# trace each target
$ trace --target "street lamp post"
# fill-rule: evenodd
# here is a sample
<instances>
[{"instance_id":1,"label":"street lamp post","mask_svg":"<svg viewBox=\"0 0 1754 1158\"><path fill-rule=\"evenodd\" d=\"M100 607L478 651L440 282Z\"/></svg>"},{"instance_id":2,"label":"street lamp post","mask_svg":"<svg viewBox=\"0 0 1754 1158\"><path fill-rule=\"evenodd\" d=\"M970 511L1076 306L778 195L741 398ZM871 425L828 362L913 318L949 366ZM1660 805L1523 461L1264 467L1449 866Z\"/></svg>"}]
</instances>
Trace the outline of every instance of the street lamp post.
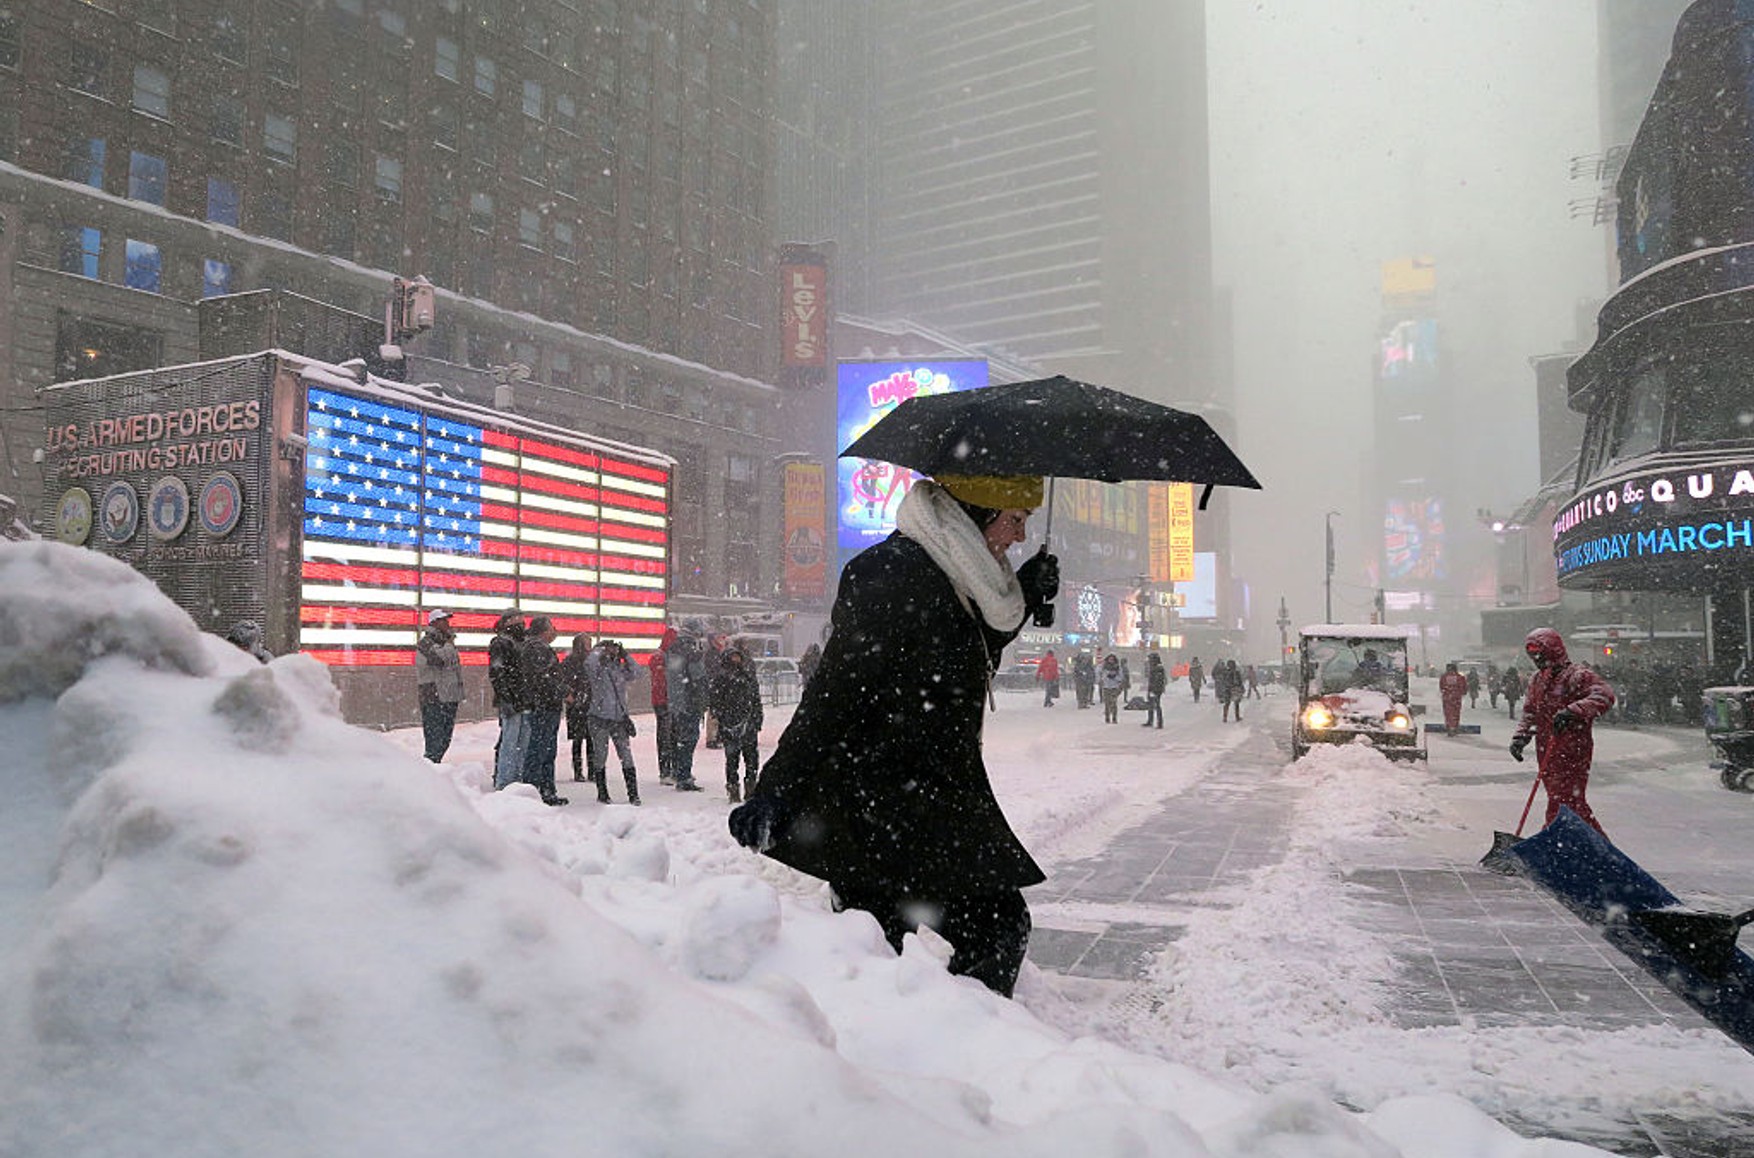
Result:
<instances>
[{"instance_id":1,"label":"street lamp post","mask_svg":"<svg viewBox=\"0 0 1754 1158\"><path fill-rule=\"evenodd\" d=\"M1325 516L1325 622L1333 623L1332 602L1332 581L1335 568L1335 551L1332 527L1332 519L1341 513L1330 509Z\"/></svg>"}]
</instances>

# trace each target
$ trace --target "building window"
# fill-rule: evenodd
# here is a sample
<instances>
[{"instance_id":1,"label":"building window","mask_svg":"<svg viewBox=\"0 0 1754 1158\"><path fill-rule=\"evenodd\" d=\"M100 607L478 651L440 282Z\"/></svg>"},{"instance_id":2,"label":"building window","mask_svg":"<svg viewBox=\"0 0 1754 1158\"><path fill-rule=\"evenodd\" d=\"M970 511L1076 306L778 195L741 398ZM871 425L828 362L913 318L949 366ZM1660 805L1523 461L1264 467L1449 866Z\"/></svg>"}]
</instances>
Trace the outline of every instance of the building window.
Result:
<instances>
[{"instance_id":1,"label":"building window","mask_svg":"<svg viewBox=\"0 0 1754 1158\"><path fill-rule=\"evenodd\" d=\"M94 280L98 279L102 244L102 231L96 228L75 226L65 230L62 240L60 270Z\"/></svg>"},{"instance_id":2,"label":"building window","mask_svg":"<svg viewBox=\"0 0 1754 1158\"><path fill-rule=\"evenodd\" d=\"M432 106L429 116L433 141L436 145L454 152L458 150L460 144L458 115L455 109L445 105L440 104Z\"/></svg>"},{"instance_id":3,"label":"building window","mask_svg":"<svg viewBox=\"0 0 1754 1158\"><path fill-rule=\"evenodd\" d=\"M299 82L298 60L292 44L291 33L287 30L275 30L268 38L266 52L266 73L272 80L288 86L297 86Z\"/></svg>"},{"instance_id":4,"label":"building window","mask_svg":"<svg viewBox=\"0 0 1754 1158\"><path fill-rule=\"evenodd\" d=\"M470 226L478 232L491 233L493 226L493 200L491 195L477 190L470 195Z\"/></svg>"},{"instance_id":5,"label":"building window","mask_svg":"<svg viewBox=\"0 0 1754 1158\"><path fill-rule=\"evenodd\" d=\"M170 82L166 73L157 68L142 64L135 67L132 103L135 109L163 119L168 119L170 115Z\"/></svg>"},{"instance_id":6,"label":"building window","mask_svg":"<svg viewBox=\"0 0 1754 1158\"><path fill-rule=\"evenodd\" d=\"M358 145L352 140L339 136L331 136L326 145L326 170L330 184L349 189L357 188L360 160Z\"/></svg>"},{"instance_id":7,"label":"building window","mask_svg":"<svg viewBox=\"0 0 1754 1158\"><path fill-rule=\"evenodd\" d=\"M69 143L66 178L99 189L103 188L104 169L106 153L106 142L104 138L77 138Z\"/></svg>"},{"instance_id":8,"label":"building window","mask_svg":"<svg viewBox=\"0 0 1754 1158\"><path fill-rule=\"evenodd\" d=\"M378 194L381 199L391 202L400 202L402 194L402 163L399 159L380 154L376 156L375 183Z\"/></svg>"},{"instance_id":9,"label":"building window","mask_svg":"<svg viewBox=\"0 0 1754 1158\"><path fill-rule=\"evenodd\" d=\"M246 111L243 102L237 98L223 93L217 93L212 96L210 133L213 139L222 143L242 147L244 140L244 126Z\"/></svg>"},{"instance_id":10,"label":"building window","mask_svg":"<svg viewBox=\"0 0 1754 1158\"><path fill-rule=\"evenodd\" d=\"M434 71L439 77L454 82L459 81L460 69L460 49L456 42L444 37L437 37L435 43L435 52Z\"/></svg>"},{"instance_id":11,"label":"building window","mask_svg":"<svg viewBox=\"0 0 1754 1158\"><path fill-rule=\"evenodd\" d=\"M493 123L485 118L469 120L465 124L465 135L468 153L472 159L481 165L490 169L496 166L498 153L498 137Z\"/></svg>"},{"instance_id":12,"label":"building window","mask_svg":"<svg viewBox=\"0 0 1754 1158\"><path fill-rule=\"evenodd\" d=\"M407 26L406 19L398 12L386 8L379 11L378 16L379 25L383 32L394 39L401 40L405 38L407 33Z\"/></svg>"},{"instance_id":13,"label":"building window","mask_svg":"<svg viewBox=\"0 0 1754 1158\"><path fill-rule=\"evenodd\" d=\"M575 385L570 353L563 351L556 351L551 354L549 381L552 386L569 389Z\"/></svg>"},{"instance_id":14,"label":"building window","mask_svg":"<svg viewBox=\"0 0 1754 1158\"><path fill-rule=\"evenodd\" d=\"M128 197L163 207L166 199L167 167L163 158L136 151L131 153L128 189Z\"/></svg>"},{"instance_id":15,"label":"building window","mask_svg":"<svg viewBox=\"0 0 1754 1158\"><path fill-rule=\"evenodd\" d=\"M159 246L129 238L125 243L125 260L124 283L127 287L154 293L160 292L161 284L162 258Z\"/></svg>"},{"instance_id":16,"label":"building window","mask_svg":"<svg viewBox=\"0 0 1754 1158\"><path fill-rule=\"evenodd\" d=\"M213 47L217 57L240 64L247 63L247 44L245 36L236 19L228 13L221 13L214 18Z\"/></svg>"},{"instance_id":17,"label":"building window","mask_svg":"<svg viewBox=\"0 0 1754 1158\"><path fill-rule=\"evenodd\" d=\"M523 17L523 44L526 49L539 55L547 55L547 28L540 14L535 12L524 12Z\"/></svg>"},{"instance_id":18,"label":"building window","mask_svg":"<svg viewBox=\"0 0 1754 1158\"><path fill-rule=\"evenodd\" d=\"M107 97L108 56L100 47L76 42L70 49L67 64L67 82L78 91L101 98Z\"/></svg>"},{"instance_id":19,"label":"building window","mask_svg":"<svg viewBox=\"0 0 1754 1158\"><path fill-rule=\"evenodd\" d=\"M554 157L551 164L551 182L555 192L567 197L576 199L578 195L577 164L572 156L561 154Z\"/></svg>"},{"instance_id":20,"label":"building window","mask_svg":"<svg viewBox=\"0 0 1754 1158\"><path fill-rule=\"evenodd\" d=\"M57 312L56 363L57 379L63 381L82 378L101 377L156 367L162 364L162 334L148 329L96 321L62 310Z\"/></svg>"},{"instance_id":21,"label":"building window","mask_svg":"<svg viewBox=\"0 0 1754 1158\"><path fill-rule=\"evenodd\" d=\"M229 263L213 258L206 258L203 263L203 285L202 298L209 298L232 293L233 277L232 268Z\"/></svg>"},{"instance_id":22,"label":"building window","mask_svg":"<svg viewBox=\"0 0 1754 1158\"><path fill-rule=\"evenodd\" d=\"M497 85L497 67L491 59L479 56L475 59L474 80L474 86L477 91L492 98L496 93Z\"/></svg>"},{"instance_id":23,"label":"building window","mask_svg":"<svg viewBox=\"0 0 1754 1158\"><path fill-rule=\"evenodd\" d=\"M169 36L175 36L176 22L174 10L174 0L137 0L136 6L137 18L142 26Z\"/></svg>"},{"instance_id":24,"label":"building window","mask_svg":"<svg viewBox=\"0 0 1754 1158\"><path fill-rule=\"evenodd\" d=\"M553 255L559 259L570 263L576 260L574 228L569 222L555 222L552 227Z\"/></svg>"},{"instance_id":25,"label":"building window","mask_svg":"<svg viewBox=\"0 0 1754 1158\"><path fill-rule=\"evenodd\" d=\"M556 122L565 129L576 132L578 128L578 118L576 101L571 96L565 93L556 93L553 102L553 109Z\"/></svg>"},{"instance_id":26,"label":"building window","mask_svg":"<svg viewBox=\"0 0 1754 1158\"><path fill-rule=\"evenodd\" d=\"M354 213L345 209L323 215L323 251L329 255L351 260L355 254L356 223Z\"/></svg>"},{"instance_id":27,"label":"building window","mask_svg":"<svg viewBox=\"0 0 1754 1158\"><path fill-rule=\"evenodd\" d=\"M541 242L540 215L533 209L520 209L518 217L519 241L523 245L539 249Z\"/></svg>"},{"instance_id":28,"label":"building window","mask_svg":"<svg viewBox=\"0 0 1754 1158\"><path fill-rule=\"evenodd\" d=\"M0 4L0 67L17 68L19 56L19 38L18 19L10 4Z\"/></svg>"},{"instance_id":29,"label":"building window","mask_svg":"<svg viewBox=\"0 0 1754 1158\"><path fill-rule=\"evenodd\" d=\"M522 177L533 182L542 183L545 177L546 156L540 136L533 130L526 134L525 138L519 149L519 172Z\"/></svg>"},{"instance_id":30,"label":"building window","mask_svg":"<svg viewBox=\"0 0 1754 1158\"><path fill-rule=\"evenodd\" d=\"M407 94L401 86L402 82L396 75L384 79L375 93L375 100L378 120L384 125L399 129L407 124Z\"/></svg>"},{"instance_id":31,"label":"building window","mask_svg":"<svg viewBox=\"0 0 1754 1158\"><path fill-rule=\"evenodd\" d=\"M270 157L289 162L294 159L296 152L296 124L290 117L269 112L264 119L264 148Z\"/></svg>"},{"instance_id":32,"label":"building window","mask_svg":"<svg viewBox=\"0 0 1754 1158\"><path fill-rule=\"evenodd\" d=\"M544 107L543 91L540 83L533 80L525 80L522 87L523 93L522 109L525 115L539 120L543 117Z\"/></svg>"},{"instance_id":33,"label":"building window","mask_svg":"<svg viewBox=\"0 0 1754 1158\"><path fill-rule=\"evenodd\" d=\"M207 221L238 228L241 219L239 191L233 182L211 176L208 180L207 199Z\"/></svg>"},{"instance_id":34,"label":"building window","mask_svg":"<svg viewBox=\"0 0 1754 1158\"><path fill-rule=\"evenodd\" d=\"M253 201L259 215L259 232L269 237L285 241L292 241L293 204L287 195L277 190L269 190Z\"/></svg>"}]
</instances>

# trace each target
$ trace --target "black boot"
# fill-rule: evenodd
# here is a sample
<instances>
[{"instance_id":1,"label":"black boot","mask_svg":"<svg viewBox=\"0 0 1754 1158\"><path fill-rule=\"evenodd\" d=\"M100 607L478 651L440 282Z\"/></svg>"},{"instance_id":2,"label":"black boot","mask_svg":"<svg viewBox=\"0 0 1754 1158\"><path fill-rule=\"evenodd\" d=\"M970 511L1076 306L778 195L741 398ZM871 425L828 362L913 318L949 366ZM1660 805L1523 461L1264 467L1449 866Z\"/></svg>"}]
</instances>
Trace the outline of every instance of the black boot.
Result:
<instances>
[{"instance_id":1,"label":"black boot","mask_svg":"<svg viewBox=\"0 0 1754 1158\"><path fill-rule=\"evenodd\" d=\"M610 803L611 799L606 788L606 774L604 770L600 769L591 772L591 780L596 788L598 802L602 804Z\"/></svg>"},{"instance_id":2,"label":"black boot","mask_svg":"<svg viewBox=\"0 0 1754 1158\"><path fill-rule=\"evenodd\" d=\"M628 804L637 806L641 804L639 796L636 768L629 766L623 768L623 774L628 796Z\"/></svg>"},{"instance_id":3,"label":"black boot","mask_svg":"<svg viewBox=\"0 0 1754 1158\"><path fill-rule=\"evenodd\" d=\"M727 790L729 802L733 804L741 803L741 796L739 783L734 774L727 780Z\"/></svg>"}]
</instances>

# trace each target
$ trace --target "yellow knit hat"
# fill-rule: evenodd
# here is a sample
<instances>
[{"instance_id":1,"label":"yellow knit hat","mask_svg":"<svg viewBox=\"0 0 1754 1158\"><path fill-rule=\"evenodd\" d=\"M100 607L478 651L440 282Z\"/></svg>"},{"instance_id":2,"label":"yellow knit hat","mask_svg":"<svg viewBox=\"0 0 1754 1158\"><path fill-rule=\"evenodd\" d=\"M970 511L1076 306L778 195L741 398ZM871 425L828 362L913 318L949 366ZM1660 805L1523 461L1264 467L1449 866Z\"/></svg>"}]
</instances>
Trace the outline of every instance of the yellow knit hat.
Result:
<instances>
[{"instance_id":1,"label":"yellow knit hat","mask_svg":"<svg viewBox=\"0 0 1754 1158\"><path fill-rule=\"evenodd\" d=\"M1044 482L1041 476L968 476L939 474L933 479L955 498L964 502L991 509L1034 509L1042 504L1044 497Z\"/></svg>"}]
</instances>

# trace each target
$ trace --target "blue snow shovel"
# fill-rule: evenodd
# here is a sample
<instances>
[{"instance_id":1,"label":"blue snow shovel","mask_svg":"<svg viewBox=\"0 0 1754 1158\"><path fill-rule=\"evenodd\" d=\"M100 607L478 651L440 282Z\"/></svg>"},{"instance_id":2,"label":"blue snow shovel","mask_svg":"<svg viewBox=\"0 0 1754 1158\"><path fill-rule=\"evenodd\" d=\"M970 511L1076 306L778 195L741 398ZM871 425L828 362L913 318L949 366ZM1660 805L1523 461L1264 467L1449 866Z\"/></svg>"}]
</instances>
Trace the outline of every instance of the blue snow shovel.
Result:
<instances>
[{"instance_id":1,"label":"blue snow shovel","mask_svg":"<svg viewBox=\"0 0 1754 1158\"><path fill-rule=\"evenodd\" d=\"M1754 921L1754 909L1734 915L1667 909L1634 912L1631 919L1663 944L1671 953L1708 978L1719 980L1727 974L1733 961L1740 928Z\"/></svg>"}]
</instances>

